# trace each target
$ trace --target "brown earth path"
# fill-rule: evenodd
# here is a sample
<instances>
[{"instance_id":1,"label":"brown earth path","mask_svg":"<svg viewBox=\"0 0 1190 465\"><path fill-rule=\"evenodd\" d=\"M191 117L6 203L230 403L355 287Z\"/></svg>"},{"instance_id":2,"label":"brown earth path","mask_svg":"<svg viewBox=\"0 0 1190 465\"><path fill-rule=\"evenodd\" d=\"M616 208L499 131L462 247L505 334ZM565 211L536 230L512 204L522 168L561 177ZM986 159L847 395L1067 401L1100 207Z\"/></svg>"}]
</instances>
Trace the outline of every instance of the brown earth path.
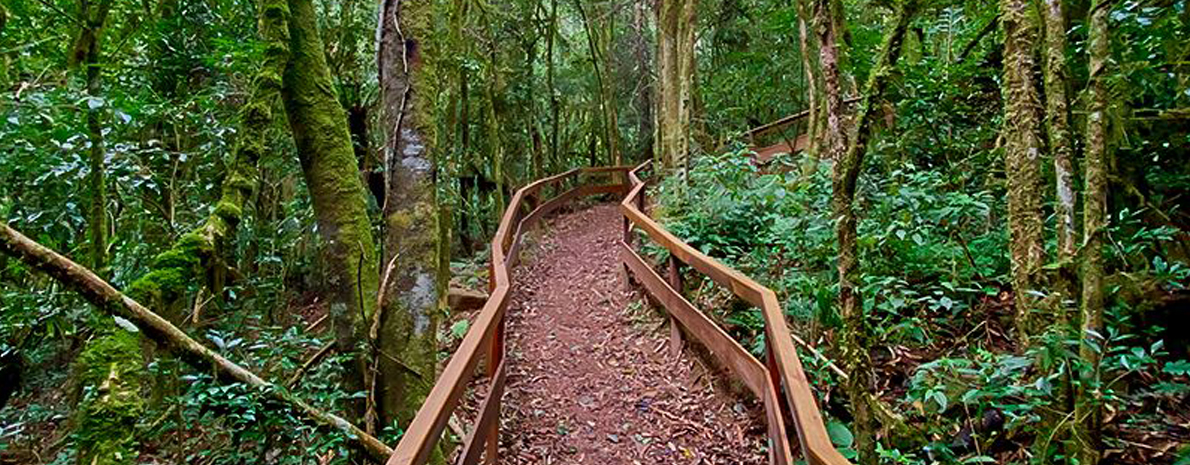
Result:
<instances>
[{"instance_id":1,"label":"brown earth path","mask_svg":"<svg viewBox=\"0 0 1190 465\"><path fill-rule=\"evenodd\" d=\"M625 287L616 248L621 232L621 216L616 205L603 204L554 217L544 225L514 276L514 294L508 310L508 379L502 415L500 458L503 464L758 464L766 462L763 412L749 399L740 399L716 389L706 368L687 352L677 360L669 356L668 335L663 318L643 304L643 294Z\"/></svg>"}]
</instances>

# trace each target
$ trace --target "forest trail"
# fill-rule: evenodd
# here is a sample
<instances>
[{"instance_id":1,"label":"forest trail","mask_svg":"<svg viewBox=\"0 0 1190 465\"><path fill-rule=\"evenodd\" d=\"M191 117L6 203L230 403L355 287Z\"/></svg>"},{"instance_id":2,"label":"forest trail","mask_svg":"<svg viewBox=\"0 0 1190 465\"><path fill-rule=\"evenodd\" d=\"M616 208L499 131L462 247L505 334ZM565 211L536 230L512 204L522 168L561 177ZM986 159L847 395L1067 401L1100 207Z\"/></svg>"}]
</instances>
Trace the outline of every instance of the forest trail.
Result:
<instances>
[{"instance_id":1,"label":"forest trail","mask_svg":"<svg viewBox=\"0 0 1190 465\"><path fill-rule=\"evenodd\" d=\"M553 217L527 252L525 263L515 271L516 286L508 312L508 378L502 416L500 462L522 464L590 463L595 464L712 463L753 464L766 463L764 410L749 401L715 390L712 374L686 353L676 359L669 356L668 332L659 314L642 305L644 294L626 287L616 246L621 234L621 214L616 205L602 204Z\"/></svg>"}]
</instances>

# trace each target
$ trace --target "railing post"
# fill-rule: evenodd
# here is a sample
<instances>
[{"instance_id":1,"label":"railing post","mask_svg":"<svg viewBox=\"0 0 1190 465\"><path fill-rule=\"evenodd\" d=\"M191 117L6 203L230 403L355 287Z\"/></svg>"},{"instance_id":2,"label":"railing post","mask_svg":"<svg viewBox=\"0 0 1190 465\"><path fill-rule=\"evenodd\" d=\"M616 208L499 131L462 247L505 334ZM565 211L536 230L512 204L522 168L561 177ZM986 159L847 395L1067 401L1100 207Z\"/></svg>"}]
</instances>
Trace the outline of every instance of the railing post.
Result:
<instances>
[{"instance_id":1,"label":"railing post","mask_svg":"<svg viewBox=\"0 0 1190 465\"><path fill-rule=\"evenodd\" d=\"M503 360L505 331L505 319L502 314L489 346L487 371L490 389L495 388L496 379L499 375L499 370ZM496 414L488 432L485 446L485 463L491 465L497 464L498 459L499 425L501 399L497 396L494 401L496 406ZM489 396L497 394L490 390Z\"/></svg>"},{"instance_id":2,"label":"railing post","mask_svg":"<svg viewBox=\"0 0 1190 465\"><path fill-rule=\"evenodd\" d=\"M683 343L681 331L678 321L671 315L669 316L670 336L670 348L671 356L676 359L680 357ZM682 294L683 286L679 262L671 252L668 261L668 266L667 279L670 286L680 295Z\"/></svg>"}]
</instances>

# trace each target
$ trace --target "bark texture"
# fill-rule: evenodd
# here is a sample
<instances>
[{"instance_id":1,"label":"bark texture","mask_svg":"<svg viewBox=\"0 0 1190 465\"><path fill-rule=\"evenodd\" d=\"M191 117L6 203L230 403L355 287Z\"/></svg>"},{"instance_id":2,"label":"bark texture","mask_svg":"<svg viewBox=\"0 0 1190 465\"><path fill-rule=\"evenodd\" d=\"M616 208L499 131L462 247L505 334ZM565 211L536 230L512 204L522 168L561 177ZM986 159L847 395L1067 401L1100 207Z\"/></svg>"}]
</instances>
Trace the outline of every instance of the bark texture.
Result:
<instances>
[{"instance_id":1,"label":"bark texture","mask_svg":"<svg viewBox=\"0 0 1190 465\"><path fill-rule=\"evenodd\" d=\"M872 129L872 113L874 104L882 95L900 55L905 34L917 8L916 0L905 0L898 3L875 63L867 81L859 109L855 117L855 135L845 152L834 163L832 208L836 221L836 234L839 246L837 267L839 275L839 310L842 321L841 344L844 368L850 374L845 384L852 408L858 463L876 463L876 406L871 394L874 390L870 351L871 327L864 314L861 295L859 289L861 274L858 257L857 218L855 199L857 183L862 167ZM828 135L831 140L843 140L848 136L842 132Z\"/></svg>"},{"instance_id":2,"label":"bark texture","mask_svg":"<svg viewBox=\"0 0 1190 465\"><path fill-rule=\"evenodd\" d=\"M3 223L0 227L0 252L21 260L29 266L47 274L78 293L107 314L120 317L132 323L142 333L198 369L214 371L222 381L243 383L258 389L262 396L299 412L310 421L343 434L366 450L373 459L382 461L392 454L391 449L342 418L315 408L282 388L261 378L257 375L204 346L176 326L130 297L121 293L90 270L35 242ZM128 358L129 351L123 346L140 347L133 333L121 330L120 336L108 340L106 347L114 349L80 357L95 359L98 375L104 376L112 383L119 383L129 366L140 367L139 352ZM105 402L106 407L126 409L109 412L114 417L138 416L140 412L122 401L140 393L101 389L101 395L118 397ZM132 456L126 456L118 462L93 453L84 463L135 463ZM133 429L106 430L110 436L130 436ZM93 420L109 427L117 426L103 420Z\"/></svg>"},{"instance_id":3,"label":"bark texture","mask_svg":"<svg viewBox=\"0 0 1190 465\"><path fill-rule=\"evenodd\" d=\"M283 75L282 96L313 206L322 245L320 263L324 280L323 286L329 307L337 351L345 356L344 389L349 392L365 391L366 355L358 347L365 340L367 325L374 313L378 280L375 249L367 209L367 193L359 176L345 113L337 98L319 34L315 10L311 0L287 0L290 12L289 31L290 59ZM361 418L366 404L356 398L346 407L350 418Z\"/></svg>"},{"instance_id":4,"label":"bark texture","mask_svg":"<svg viewBox=\"0 0 1190 465\"><path fill-rule=\"evenodd\" d=\"M1108 110L1110 98L1106 81L1110 57L1110 42L1108 19L1112 2L1108 0L1096 0L1091 7L1089 26L1089 87L1086 134L1084 209L1084 240L1082 249L1082 282L1080 354L1081 362L1075 409L1076 439L1076 455L1081 465L1095 465L1100 460L1101 395L1099 369L1104 343L1103 315L1105 306L1103 249L1104 245L1104 231L1108 225L1107 201L1108 197L1108 181L1107 166L1111 149L1108 137Z\"/></svg>"},{"instance_id":5,"label":"bark texture","mask_svg":"<svg viewBox=\"0 0 1190 465\"><path fill-rule=\"evenodd\" d=\"M1073 264L1076 254L1076 238L1075 219L1076 197L1073 184L1074 171L1072 161L1074 151L1069 119L1068 70L1065 53L1067 45L1063 0L1045 0L1043 7L1045 20L1045 64L1046 122L1049 146L1053 159L1055 182L1055 208L1057 249L1059 273L1055 288L1058 294L1059 321L1066 321L1065 302L1073 298L1074 273Z\"/></svg>"},{"instance_id":6,"label":"bark texture","mask_svg":"<svg viewBox=\"0 0 1190 465\"><path fill-rule=\"evenodd\" d=\"M657 32L657 95L655 117L655 161L665 169L685 168L690 154L691 119L694 103L693 99L695 58L694 53L696 0L658 0L655 5Z\"/></svg>"},{"instance_id":7,"label":"bark texture","mask_svg":"<svg viewBox=\"0 0 1190 465\"><path fill-rule=\"evenodd\" d=\"M385 0L382 4L380 21L379 76L383 104L381 121L386 135L384 152L387 198L384 210L384 263L388 264L383 274L379 317L374 321L370 336L375 341L377 370L374 393L378 418L382 425L407 425L432 387L435 379L438 320L444 305L447 280L442 265L449 244L442 244L438 234L439 211L435 196L433 152L436 140L431 110L437 91L431 52L426 39L431 33L431 4L398 0Z\"/></svg>"},{"instance_id":8,"label":"bark texture","mask_svg":"<svg viewBox=\"0 0 1190 465\"><path fill-rule=\"evenodd\" d=\"M1041 137L1040 98L1034 79L1036 60L1034 51L1038 38L1038 27L1035 13L1028 0L1001 0L1001 22L1004 32L1003 96L1004 106L1004 123L1003 132L1007 182L1011 263L1015 308L1016 337L1020 348L1027 347L1032 329L1031 314L1038 300L1032 294L1038 290L1040 272L1044 258L1042 236L1043 230L1040 164L1043 149Z\"/></svg>"}]
</instances>

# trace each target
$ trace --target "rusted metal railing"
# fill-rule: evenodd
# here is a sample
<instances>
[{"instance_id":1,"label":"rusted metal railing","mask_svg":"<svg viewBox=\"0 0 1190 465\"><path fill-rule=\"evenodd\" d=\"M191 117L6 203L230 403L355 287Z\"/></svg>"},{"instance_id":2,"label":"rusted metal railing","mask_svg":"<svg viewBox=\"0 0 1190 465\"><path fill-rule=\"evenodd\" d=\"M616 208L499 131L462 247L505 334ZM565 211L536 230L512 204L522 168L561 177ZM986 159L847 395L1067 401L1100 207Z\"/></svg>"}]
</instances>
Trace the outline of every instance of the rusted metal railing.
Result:
<instances>
[{"instance_id":1,"label":"rusted metal railing","mask_svg":"<svg viewBox=\"0 0 1190 465\"><path fill-rule=\"evenodd\" d=\"M581 168L536 181L518 190L513 196L491 243L489 297L456 351L449 361L388 461L387 465L422 465L430 458L451 416L474 374L480 360L486 359L486 375L489 379L489 389L479 408L479 414L463 441L459 464L478 464L481 458L487 463L496 463L500 405L505 381L505 351L504 320L512 284L511 269L518 261L522 233L535 225L545 216L574 199L597 194L625 194L629 187L625 175L632 167L620 167ZM582 183L584 177L610 178L610 183ZM555 195L542 203L543 190L552 188ZM563 190L568 181L575 181L576 186Z\"/></svg>"},{"instance_id":2,"label":"rusted metal railing","mask_svg":"<svg viewBox=\"0 0 1190 465\"><path fill-rule=\"evenodd\" d=\"M628 173L632 188L620 204L624 217L624 237L620 244L622 261L641 285L666 309L672 320L676 320L689 336L694 337L728 368L764 403L770 443L770 463L782 465L794 464L785 423L785 417L792 419L803 454L810 465L849 465L848 461L836 450L830 440L812 391L802 367L775 293L739 272L722 264L679 239L644 213L644 190L646 185L639 177L639 172L648 166L647 161ZM765 321L766 355L764 363L754 357L720 327L683 297L679 261L731 290L734 295L761 309ZM654 242L669 250L668 279L663 279L632 247L634 227L640 229ZM673 329L671 346L680 347L681 332Z\"/></svg>"}]
</instances>

